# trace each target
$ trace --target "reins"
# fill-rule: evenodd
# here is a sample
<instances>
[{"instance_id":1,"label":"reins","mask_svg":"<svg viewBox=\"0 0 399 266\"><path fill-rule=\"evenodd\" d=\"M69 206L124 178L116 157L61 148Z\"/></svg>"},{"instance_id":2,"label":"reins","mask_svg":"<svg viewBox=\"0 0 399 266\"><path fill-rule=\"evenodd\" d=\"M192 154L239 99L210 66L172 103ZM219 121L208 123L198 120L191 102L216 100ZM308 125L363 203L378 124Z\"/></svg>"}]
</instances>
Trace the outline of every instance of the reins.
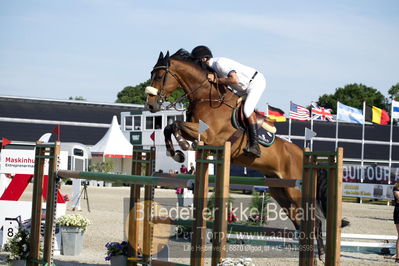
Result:
<instances>
[{"instance_id":1,"label":"reins","mask_svg":"<svg viewBox=\"0 0 399 266\"><path fill-rule=\"evenodd\" d=\"M183 83L179 77L179 75L170 70L168 65L164 66L158 66L153 68L152 72L155 70L159 69L163 69L167 72L163 75L163 83L162 88L160 88L158 95L159 95L162 102L166 102L166 95L164 91L166 91L164 89L166 81L166 75L169 74L175 79L182 88L186 87ZM166 106L165 108L168 109L174 108L174 109L179 111L176 106L179 103L185 98L189 98L188 97L199 89L203 87L207 81L210 83L210 87L212 90L212 83L208 81L208 80L205 76L205 78L201 83L200 85L181 96L173 102ZM226 102L224 93L223 95L219 89L219 85L220 84L216 83L215 87L218 93L218 99L210 99L212 98L204 99L195 100L198 102L219 102L220 104L218 107L223 104L224 104L233 109L237 108Z\"/></svg>"}]
</instances>

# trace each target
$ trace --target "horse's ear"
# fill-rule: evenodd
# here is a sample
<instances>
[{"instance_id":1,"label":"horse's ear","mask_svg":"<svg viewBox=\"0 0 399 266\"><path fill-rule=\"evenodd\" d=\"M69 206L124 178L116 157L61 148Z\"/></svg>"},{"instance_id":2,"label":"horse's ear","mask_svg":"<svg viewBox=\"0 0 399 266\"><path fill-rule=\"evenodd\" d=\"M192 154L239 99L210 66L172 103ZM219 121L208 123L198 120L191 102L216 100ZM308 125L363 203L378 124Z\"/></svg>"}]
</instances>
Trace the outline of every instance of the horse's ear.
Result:
<instances>
[{"instance_id":1,"label":"horse's ear","mask_svg":"<svg viewBox=\"0 0 399 266\"><path fill-rule=\"evenodd\" d=\"M162 60L164 57L162 50L159 55L158 62Z\"/></svg>"},{"instance_id":2,"label":"horse's ear","mask_svg":"<svg viewBox=\"0 0 399 266\"><path fill-rule=\"evenodd\" d=\"M167 67L169 67L169 52L168 50L164 58L164 61Z\"/></svg>"}]
</instances>

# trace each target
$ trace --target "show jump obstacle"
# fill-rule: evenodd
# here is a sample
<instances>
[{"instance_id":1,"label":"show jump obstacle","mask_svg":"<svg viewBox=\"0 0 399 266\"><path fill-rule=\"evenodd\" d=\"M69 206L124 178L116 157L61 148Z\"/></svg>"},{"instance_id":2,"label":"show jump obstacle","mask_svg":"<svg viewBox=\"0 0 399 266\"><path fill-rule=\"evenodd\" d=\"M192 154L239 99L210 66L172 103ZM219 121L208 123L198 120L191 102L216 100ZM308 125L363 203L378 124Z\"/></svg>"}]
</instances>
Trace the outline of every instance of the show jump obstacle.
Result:
<instances>
[{"instance_id":1,"label":"show jump obstacle","mask_svg":"<svg viewBox=\"0 0 399 266\"><path fill-rule=\"evenodd\" d=\"M246 184L265 185L272 187L298 187L300 180L277 180L258 178L230 177L230 143L228 142L223 146L205 146L201 144L197 146L194 206L194 220L174 220L151 216L154 204L154 186L160 186L172 188L181 187L187 187L193 176L185 175L170 175L153 173L155 162L155 148L147 150L133 147L132 175L122 175L103 173L68 171L64 170L57 171L57 161L60 146L59 142L54 144L37 144L36 153L32 217L32 239L30 244L31 254L29 265L52 264L54 259L52 255L54 234L55 201L57 182L57 177L85 179L127 183L131 184L128 241L130 245L128 252L128 265L135 265L139 264L148 265L179 265L179 264L152 259L153 226L158 223L164 223L176 225L192 225L193 233L191 248L190 265L204 265L206 229L213 228L212 252L212 265L216 265L222 261L226 255L227 230L239 232L261 232L265 235L282 236L294 235L295 230L287 230L255 226L232 224L227 224L227 209L229 189L229 184ZM317 179L317 172L319 168L327 169L328 175L328 191L327 240L326 265L339 265L340 247L341 196L343 151L340 147L336 153L317 153L305 152L302 190L303 208L314 208L315 204ZM314 241L315 223L314 217L309 217L303 221L300 234L306 236L300 239L299 247L300 251L299 265L314 265ZM41 214L41 199L44 162L45 158L49 160L46 222L43 258L39 258ZM207 204L209 182L215 183L216 213L214 222L206 221L202 214ZM140 233L139 226L139 212L143 205L143 245L140 250L138 242ZM216 178L208 175L209 164L214 164L216 168ZM140 205L141 185L144 185L144 204Z\"/></svg>"}]
</instances>

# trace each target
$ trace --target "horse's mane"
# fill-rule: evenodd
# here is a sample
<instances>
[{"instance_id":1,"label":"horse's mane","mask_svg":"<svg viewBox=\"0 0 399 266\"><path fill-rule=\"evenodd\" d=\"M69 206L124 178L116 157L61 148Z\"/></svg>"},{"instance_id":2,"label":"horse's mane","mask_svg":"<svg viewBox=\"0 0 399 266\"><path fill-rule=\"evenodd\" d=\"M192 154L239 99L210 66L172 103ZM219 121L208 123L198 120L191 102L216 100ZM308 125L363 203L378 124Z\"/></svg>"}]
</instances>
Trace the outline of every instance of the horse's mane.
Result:
<instances>
[{"instance_id":1,"label":"horse's mane","mask_svg":"<svg viewBox=\"0 0 399 266\"><path fill-rule=\"evenodd\" d=\"M172 59L183 61L194 63L196 63L196 62L195 58L191 55L191 53L186 50L182 48L180 49L172 55L169 57Z\"/></svg>"},{"instance_id":2,"label":"horse's mane","mask_svg":"<svg viewBox=\"0 0 399 266\"><path fill-rule=\"evenodd\" d=\"M182 48L181 48L171 56L170 55L170 59L172 59L187 62L191 63L204 70L208 72L214 72L214 70L210 68L207 64L198 59L193 57L191 53L186 50Z\"/></svg>"}]
</instances>

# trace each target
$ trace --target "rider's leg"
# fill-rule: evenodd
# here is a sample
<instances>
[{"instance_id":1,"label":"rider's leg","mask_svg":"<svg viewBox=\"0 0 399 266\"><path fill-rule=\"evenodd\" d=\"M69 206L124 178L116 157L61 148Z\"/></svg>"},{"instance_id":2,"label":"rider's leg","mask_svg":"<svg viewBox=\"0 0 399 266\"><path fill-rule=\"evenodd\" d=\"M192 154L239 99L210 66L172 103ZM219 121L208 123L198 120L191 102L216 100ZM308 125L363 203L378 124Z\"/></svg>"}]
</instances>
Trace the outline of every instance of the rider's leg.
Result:
<instances>
[{"instance_id":1,"label":"rider's leg","mask_svg":"<svg viewBox=\"0 0 399 266\"><path fill-rule=\"evenodd\" d=\"M261 152L259 147L258 140L258 127L256 121L256 114L253 112L249 118L247 118L248 124L248 135L249 139L247 147L243 150L247 153L252 155L256 157L260 157Z\"/></svg>"},{"instance_id":2,"label":"rider's leg","mask_svg":"<svg viewBox=\"0 0 399 266\"><path fill-rule=\"evenodd\" d=\"M258 128L256 119L256 115L254 112L255 107L264 91L266 86L266 82L262 74L258 73L256 77L251 83L247 90L247 97L244 106L244 114L247 119L248 123L248 130L249 134L248 135L249 139L247 147L244 151L256 157L260 157L260 150L258 142Z\"/></svg>"}]
</instances>

